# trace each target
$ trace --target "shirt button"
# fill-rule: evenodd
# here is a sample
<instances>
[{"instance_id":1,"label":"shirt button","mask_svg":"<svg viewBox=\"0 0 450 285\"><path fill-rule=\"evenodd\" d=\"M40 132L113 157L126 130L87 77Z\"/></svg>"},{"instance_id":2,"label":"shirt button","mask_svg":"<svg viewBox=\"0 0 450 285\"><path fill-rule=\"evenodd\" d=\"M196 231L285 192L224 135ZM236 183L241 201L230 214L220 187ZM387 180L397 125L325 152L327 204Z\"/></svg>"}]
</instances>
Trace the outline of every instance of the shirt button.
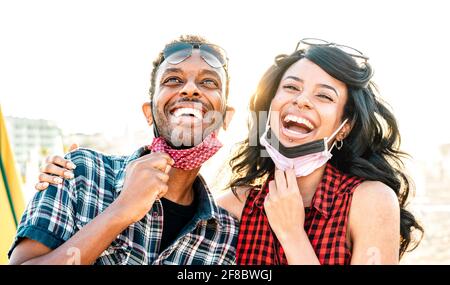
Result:
<instances>
[{"instance_id":1,"label":"shirt button","mask_svg":"<svg viewBox=\"0 0 450 285\"><path fill-rule=\"evenodd\" d=\"M154 218L158 218L159 217L159 213L155 211L152 213L152 217Z\"/></svg>"}]
</instances>

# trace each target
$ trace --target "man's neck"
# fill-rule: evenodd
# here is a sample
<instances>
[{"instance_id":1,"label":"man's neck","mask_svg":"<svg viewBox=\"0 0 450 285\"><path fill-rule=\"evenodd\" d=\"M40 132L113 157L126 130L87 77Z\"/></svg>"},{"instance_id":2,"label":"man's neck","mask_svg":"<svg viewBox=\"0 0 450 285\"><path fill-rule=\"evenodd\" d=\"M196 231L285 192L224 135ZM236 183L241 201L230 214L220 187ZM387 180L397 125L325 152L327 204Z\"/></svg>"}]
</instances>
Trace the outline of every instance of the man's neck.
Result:
<instances>
[{"instance_id":1,"label":"man's neck","mask_svg":"<svg viewBox=\"0 0 450 285\"><path fill-rule=\"evenodd\" d=\"M164 198L181 205L189 205L193 203L194 197L193 184L199 172L200 168L191 170L184 170L173 168L172 167L169 173L168 190Z\"/></svg>"}]
</instances>

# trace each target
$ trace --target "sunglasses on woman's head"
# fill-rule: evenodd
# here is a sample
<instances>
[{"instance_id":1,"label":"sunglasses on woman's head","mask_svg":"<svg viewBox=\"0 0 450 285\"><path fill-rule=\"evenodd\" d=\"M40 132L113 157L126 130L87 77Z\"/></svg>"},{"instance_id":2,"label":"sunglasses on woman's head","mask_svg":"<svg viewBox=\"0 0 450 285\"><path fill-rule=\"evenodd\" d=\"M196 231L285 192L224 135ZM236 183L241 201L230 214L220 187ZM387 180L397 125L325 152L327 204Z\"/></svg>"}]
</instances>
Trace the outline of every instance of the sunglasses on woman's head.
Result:
<instances>
[{"instance_id":1,"label":"sunglasses on woman's head","mask_svg":"<svg viewBox=\"0 0 450 285\"><path fill-rule=\"evenodd\" d=\"M167 61L168 63L176 65L182 62L191 56L193 49L199 49L201 58L209 65L214 68L226 67L228 62L225 50L217 45L201 43L193 42L178 42L171 44L167 45L163 51L163 61Z\"/></svg>"},{"instance_id":2,"label":"sunglasses on woman's head","mask_svg":"<svg viewBox=\"0 0 450 285\"><path fill-rule=\"evenodd\" d=\"M338 44L324 40L315 38L302 38L297 44L295 51L296 51L308 48L310 46L326 46L335 47L339 49L345 53L355 58L362 60L366 62L368 61L369 57L365 55L360 51L354 48L344 45Z\"/></svg>"}]
</instances>

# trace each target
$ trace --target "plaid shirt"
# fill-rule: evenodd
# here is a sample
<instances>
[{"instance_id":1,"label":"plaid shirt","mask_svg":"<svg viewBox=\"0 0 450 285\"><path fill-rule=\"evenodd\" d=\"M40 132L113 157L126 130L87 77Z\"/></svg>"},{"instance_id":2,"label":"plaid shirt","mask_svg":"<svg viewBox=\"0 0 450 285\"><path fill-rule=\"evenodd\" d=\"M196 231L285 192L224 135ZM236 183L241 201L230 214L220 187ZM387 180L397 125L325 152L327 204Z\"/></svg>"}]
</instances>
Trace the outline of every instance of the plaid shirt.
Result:
<instances>
[{"instance_id":1,"label":"plaid shirt","mask_svg":"<svg viewBox=\"0 0 450 285\"><path fill-rule=\"evenodd\" d=\"M123 156L110 156L86 149L80 149L70 153L65 157L76 163L75 178L71 180L65 180L63 184L58 186L51 186L45 191L38 192L29 204L23 216L13 245L9 255L22 237L38 241L52 249L56 248L69 239L78 231L108 207L119 195L124 183L126 166L132 161L149 152L147 147L142 147L129 157ZM198 207L193 219L189 222L176 239L170 246L159 254L159 249L163 228L163 208L160 200L156 200L152 208L141 221L131 225L116 238L97 260L95 264L209 264L235 264L235 246L237 241L238 221L223 209L217 206L203 179L199 175L194 183L193 187L198 198Z\"/></svg>"},{"instance_id":2,"label":"plaid shirt","mask_svg":"<svg viewBox=\"0 0 450 285\"><path fill-rule=\"evenodd\" d=\"M321 264L350 264L351 256L351 251L346 245L347 220L353 193L357 186L363 182L361 178L347 176L327 162L323 178L312 200L311 207L305 209L305 222L304 227L310 241ZM268 182L273 178L269 178L261 189L253 188L248 195L242 215L237 247L237 264L253 265L258 264L272 265L277 264L286 265L287 261L282 246L271 229L263 207L264 199L269 191Z\"/></svg>"}]
</instances>

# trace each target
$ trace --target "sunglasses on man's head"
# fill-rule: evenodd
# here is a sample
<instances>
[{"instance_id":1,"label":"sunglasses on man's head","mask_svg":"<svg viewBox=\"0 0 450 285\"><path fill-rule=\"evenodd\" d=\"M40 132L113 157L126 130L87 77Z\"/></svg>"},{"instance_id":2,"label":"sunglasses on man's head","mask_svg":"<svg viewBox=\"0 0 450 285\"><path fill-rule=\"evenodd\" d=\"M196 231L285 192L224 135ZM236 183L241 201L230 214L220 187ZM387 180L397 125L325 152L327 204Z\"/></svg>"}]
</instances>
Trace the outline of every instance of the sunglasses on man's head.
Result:
<instances>
[{"instance_id":1,"label":"sunglasses on man's head","mask_svg":"<svg viewBox=\"0 0 450 285\"><path fill-rule=\"evenodd\" d=\"M369 57L365 55L360 51L354 48L344 45L338 44L324 40L315 38L305 38L300 40L297 44L295 51L301 50L306 48L309 46L326 46L335 47L339 49L345 53L355 58L362 60L366 62L369 58Z\"/></svg>"},{"instance_id":2,"label":"sunglasses on man's head","mask_svg":"<svg viewBox=\"0 0 450 285\"><path fill-rule=\"evenodd\" d=\"M191 56L194 48L200 50L200 55L205 62L209 65L214 68L226 67L228 60L225 50L217 45L201 43L193 42L178 42L171 44L167 45L163 52L163 61L167 61L168 63L176 65L182 62Z\"/></svg>"}]
</instances>

